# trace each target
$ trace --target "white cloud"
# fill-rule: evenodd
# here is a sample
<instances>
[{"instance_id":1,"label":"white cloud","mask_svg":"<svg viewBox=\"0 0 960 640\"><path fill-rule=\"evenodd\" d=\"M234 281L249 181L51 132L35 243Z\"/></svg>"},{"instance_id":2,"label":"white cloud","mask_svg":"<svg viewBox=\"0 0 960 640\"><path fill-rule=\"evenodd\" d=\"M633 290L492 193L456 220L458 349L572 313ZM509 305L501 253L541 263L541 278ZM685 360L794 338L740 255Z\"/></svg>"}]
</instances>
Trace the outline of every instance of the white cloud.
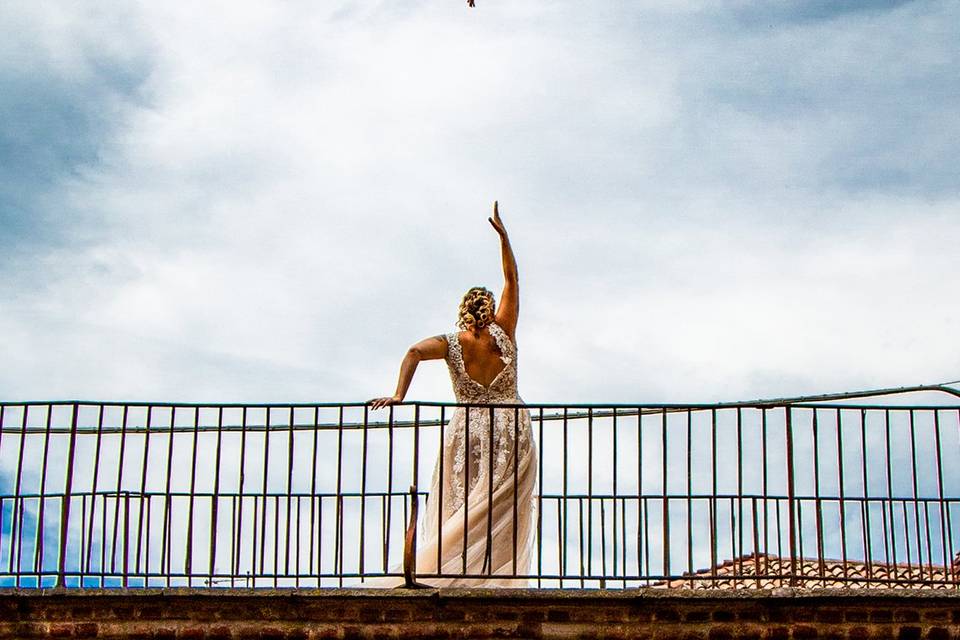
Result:
<instances>
[{"instance_id":1,"label":"white cloud","mask_svg":"<svg viewBox=\"0 0 960 640\"><path fill-rule=\"evenodd\" d=\"M111 73L82 63L94 38L115 61L150 53L138 101L123 107L95 162L85 162L49 196L84 214L80 243L56 246L4 285L5 397L121 397L228 400L357 400L392 390L400 356L409 342L450 328L461 291L477 283L498 286L496 240L484 221L491 200L499 197L520 258L524 297L520 334L522 392L531 402L733 398L956 378L958 359L947 342L956 329L958 309L936 276L949 272L958 230L955 189L944 189L945 166L957 152L931 132L951 109L924 96L950 97L949 5L746 28L712 5L692 4L682 17L650 7L621 8L530 2L481 6L295 5L142 5L121 21L108 12L23 12L17 27L50 34L42 72ZM444 367L427 364L415 380L411 398L450 398ZM896 41L904 64L864 67L861 56L880 64L886 43ZM907 103L873 99L905 88L919 93ZM909 113L903 134L888 126ZM880 139L898 154L877 150Z\"/></svg>"}]
</instances>

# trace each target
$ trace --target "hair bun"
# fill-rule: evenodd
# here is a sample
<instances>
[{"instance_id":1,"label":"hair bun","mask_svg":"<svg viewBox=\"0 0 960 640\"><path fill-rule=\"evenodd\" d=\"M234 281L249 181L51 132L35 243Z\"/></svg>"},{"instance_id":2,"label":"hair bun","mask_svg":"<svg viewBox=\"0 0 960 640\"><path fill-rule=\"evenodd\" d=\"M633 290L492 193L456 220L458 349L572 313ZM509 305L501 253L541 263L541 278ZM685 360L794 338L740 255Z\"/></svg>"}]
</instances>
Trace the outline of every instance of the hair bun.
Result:
<instances>
[{"instance_id":1,"label":"hair bun","mask_svg":"<svg viewBox=\"0 0 960 640\"><path fill-rule=\"evenodd\" d=\"M457 326L463 330L479 330L493 322L494 316L495 300L492 292L483 287L473 287L465 294L460 305Z\"/></svg>"}]
</instances>

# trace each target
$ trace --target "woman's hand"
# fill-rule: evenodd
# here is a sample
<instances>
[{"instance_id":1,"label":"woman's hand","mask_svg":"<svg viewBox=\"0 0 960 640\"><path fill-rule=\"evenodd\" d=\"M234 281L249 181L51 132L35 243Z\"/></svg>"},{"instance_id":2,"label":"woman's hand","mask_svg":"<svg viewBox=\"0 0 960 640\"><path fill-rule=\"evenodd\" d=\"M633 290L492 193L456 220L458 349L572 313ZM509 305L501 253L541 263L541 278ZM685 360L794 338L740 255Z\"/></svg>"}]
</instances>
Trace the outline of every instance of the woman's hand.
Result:
<instances>
[{"instance_id":1,"label":"woman's hand","mask_svg":"<svg viewBox=\"0 0 960 640\"><path fill-rule=\"evenodd\" d=\"M507 232L500 218L498 210L498 203L496 200L494 203L494 208L493 217L488 219L488 220L501 237L507 237Z\"/></svg>"},{"instance_id":2,"label":"woman's hand","mask_svg":"<svg viewBox=\"0 0 960 640\"><path fill-rule=\"evenodd\" d=\"M392 397L388 397L376 398L368 401L368 404L375 410L400 403L403 399L397 395Z\"/></svg>"}]
</instances>

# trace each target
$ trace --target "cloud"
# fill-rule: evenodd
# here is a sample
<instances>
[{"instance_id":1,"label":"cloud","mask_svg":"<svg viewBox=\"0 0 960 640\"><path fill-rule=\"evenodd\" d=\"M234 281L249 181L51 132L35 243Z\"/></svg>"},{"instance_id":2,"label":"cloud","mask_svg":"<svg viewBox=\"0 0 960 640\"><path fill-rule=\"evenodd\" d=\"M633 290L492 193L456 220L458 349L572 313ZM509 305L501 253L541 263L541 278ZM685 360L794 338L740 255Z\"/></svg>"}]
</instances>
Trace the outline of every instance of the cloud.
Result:
<instances>
[{"instance_id":1,"label":"cloud","mask_svg":"<svg viewBox=\"0 0 960 640\"><path fill-rule=\"evenodd\" d=\"M5 149L24 162L3 164L4 282L0 288L4 396L237 400L357 400L388 392L407 343L450 329L459 297L468 286L499 283L497 247L485 221L491 199L499 198L520 259L524 302L520 327L521 391L529 401L724 399L956 378L957 356L945 343L956 330L958 310L934 275L950 272L957 234L955 165L957 157L956 5L949 3L817 6L691 3L675 9L530 2L477 7L343 3L327 7L250 2L239 6L145 5L53 12L44 4L7 11L5 49L20 56L2 68ZM444 366L426 362L410 390L413 398L450 398Z\"/></svg>"},{"instance_id":2,"label":"cloud","mask_svg":"<svg viewBox=\"0 0 960 640\"><path fill-rule=\"evenodd\" d=\"M410 342L452 329L459 297L469 286L500 284L498 247L484 217L498 197L521 268L520 392L529 402L702 402L960 379L956 347L960 306L951 288L959 237L958 5L952 2L602 3L485 0L473 11L458 3L103 3L98 5L6 4L0 13L0 398L13 399L83 398L228 402L357 401L392 391L400 358ZM442 362L421 364L410 399L452 400ZM299 474L317 453L300 443Z\"/></svg>"}]
</instances>

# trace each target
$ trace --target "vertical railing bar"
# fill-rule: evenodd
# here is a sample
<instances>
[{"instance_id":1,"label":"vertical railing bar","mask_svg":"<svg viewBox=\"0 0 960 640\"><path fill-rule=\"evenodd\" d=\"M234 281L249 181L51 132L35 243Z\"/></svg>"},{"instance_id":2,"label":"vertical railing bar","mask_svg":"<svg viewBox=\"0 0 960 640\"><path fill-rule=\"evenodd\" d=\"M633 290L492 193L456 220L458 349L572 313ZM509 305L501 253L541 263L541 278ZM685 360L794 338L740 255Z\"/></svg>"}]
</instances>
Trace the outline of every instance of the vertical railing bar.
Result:
<instances>
[{"instance_id":1,"label":"vertical railing bar","mask_svg":"<svg viewBox=\"0 0 960 640\"><path fill-rule=\"evenodd\" d=\"M413 481L412 485L414 490L411 496L411 507L414 507L413 501L415 496L419 496L419 469L420 447L420 435L421 421L420 414L421 406L417 402L414 406L414 413L413 464L412 472L413 474ZM416 569L415 554L414 556L414 563L412 576L415 580Z\"/></svg>"},{"instance_id":2,"label":"vertical railing bar","mask_svg":"<svg viewBox=\"0 0 960 640\"><path fill-rule=\"evenodd\" d=\"M412 511L413 503L413 496L416 494L413 492L409 492L402 495L403 514L402 519L404 523L408 523L410 519L410 511ZM404 547L406 543L406 540L404 540Z\"/></svg>"},{"instance_id":3,"label":"vertical railing bar","mask_svg":"<svg viewBox=\"0 0 960 640\"><path fill-rule=\"evenodd\" d=\"M798 565L800 569L798 573L798 582L801 586L805 585L803 581L802 560L804 558L803 535L803 521L802 510L803 500L799 498L796 502L796 512L798 525L797 528L797 547L798 549L797 556L799 560Z\"/></svg>"},{"instance_id":4,"label":"vertical railing bar","mask_svg":"<svg viewBox=\"0 0 960 640\"><path fill-rule=\"evenodd\" d=\"M11 518L12 518L10 539L11 545L8 573L15 573L15 587L19 587L22 567L23 526L23 511L22 484L24 467L23 463L27 433L27 424L30 405L24 404L18 453L17 472Z\"/></svg>"},{"instance_id":5,"label":"vertical railing bar","mask_svg":"<svg viewBox=\"0 0 960 640\"><path fill-rule=\"evenodd\" d=\"M825 577L825 556L822 511L822 502L820 476L819 418L819 411L815 407L812 411L813 464L814 480L815 518L817 545L818 575L823 581Z\"/></svg>"},{"instance_id":6,"label":"vertical railing bar","mask_svg":"<svg viewBox=\"0 0 960 640\"><path fill-rule=\"evenodd\" d=\"M710 556L711 562L710 575L715 578L717 574L717 536L717 496L718 492L717 475L717 409L712 407L711 412L711 491L709 505L710 531Z\"/></svg>"},{"instance_id":7,"label":"vertical railing bar","mask_svg":"<svg viewBox=\"0 0 960 640\"><path fill-rule=\"evenodd\" d=\"M670 565L670 537L668 475L668 444L667 421L667 411L664 407L661 413L661 481L663 494L662 511L663 545L662 574L665 576L671 576Z\"/></svg>"},{"instance_id":8,"label":"vertical railing bar","mask_svg":"<svg viewBox=\"0 0 960 640\"><path fill-rule=\"evenodd\" d=\"M365 576L366 506L367 499L366 492L367 487L368 453L369 415L369 405L364 405L363 410L364 414L361 447L361 475L359 539L359 547L358 570L361 577ZM392 425L394 413L394 407L390 404L389 411L389 420ZM415 421L415 431L418 426Z\"/></svg>"},{"instance_id":9,"label":"vertical railing bar","mask_svg":"<svg viewBox=\"0 0 960 640\"><path fill-rule=\"evenodd\" d=\"M259 573L257 569L258 556L257 549L265 546L265 544L261 539L262 537L259 526L261 509L266 512L266 499L263 497L263 506L261 507L261 495L251 492L252 510L252 527L251 568L248 572L247 579L248 584L252 578L255 587L258 577L264 574L262 563Z\"/></svg>"},{"instance_id":10,"label":"vertical railing bar","mask_svg":"<svg viewBox=\"0 0 960 640\"><path fill-rule=\"evenodd\" d=\"M563 410L563 452L562 457L563 463L562 486L562 497L563 501L562 506L563 513L562 518L563 533L562 538L563 541L561 559L561 575L567 576L567 564L568 516L568 504L569 500L568 483L568 475L569 471L568 462L568 411L566 407Z\"/></svg>"},{"instance_id":11,"label":"vertical railing bar","mask_svg":"<svg viewBox=\"0 0 960 640\"><path fill-rule=\"evenodd\" d=\"M587 413L588 448L587 453L588 465L587 488L587 505L588 509L587 522L587 573L592 576L593 575L592 564L593 539L592 535L593 529L593 447L593 415L592 408L588 408ZM581 577L583 574L583 562L581 551ZM581 533L581 543L582 541L582 531Z\"/></svg>"},{"instance_id":12,"label":"vertical railing bar","mask_svg":"<svg viewBox=\"0 0 960 640\"><path fill-rule=\"evenodd\" d=\"M194 422L193 443L191 455L191 472L190 491L188 503L188 522L186 546L185 569L185 573L187 576L187 587L192 586L192 561L195 500L196 486L197 456L199 441L199 416L200 406L194 407Z\"/></svg>"},{"instance_id":13,"label":"vertical railing bar","mask_svg":"<svg viewBox=\"0 0 960 640\"><path fill-rule=\"evenodd\" d=\"M413 475L413 485L419 490L419 468L420 446L420 404L414 404L414 444Z\"/></svg>"},{"instance_id":14,"label":"vertical railing bar","mask_svg":"<svg viewBox=\"0 0 960 640\"><path fill-rule=\"evenodd\" d=\"M411 486L410 497L410 505L412 512L411 518L418 512L418 506L419 502L414 502L415 500L419 501L420 479L420 404L418 403L413 406L413 482ZM416 543L414 538L414 545L411 549L413 552L413 570L409 578L416 581ZM414 530L418 524L414 521ZM404 540L404 549L406 549L406 540Z\"/></svg>"},{"instance_id":15,"label":"vertical railing bar","mask_svg":"<svg viewBox=\"0 0 960 640\"><path fill-rule=\"evenodd\" d=\"M338 411L338 433L337 466L336 512L334 560L334 565L339 587L343 587L343 507L342 480L344 413L342 405Z\"/></svg>"},{"instance_id":16,"label":"vertical railing bar","mask_svg":"<svg viewBox=\"0 0 960 640\"><path fill-rule=\"evenodd\" d=\"M214 481L213 492L211 499L211 521L209 551L208 574L209 585L213 585L217 547L218 521L220 493L220 475L222 448L223 418L223 406L218 406L217 435L215 450Z\"/></svg>"},{"instance_id":17,"label":"vertical railing bar","mask_svg":"<svg viewBox=\"0 0 960 640\"><path fill-rule=\"evenodd\" d=\"M146 496L146 529L147 543L144 548L144 572L143 572L145 587L149 587L149 576L152 575L150 571L150 556L151 548L149 534L152 529L151 524L152 495ZM155 574L158 578L162 577L162 564L160 570ZM144 534L137 533L142 538Z\"/></svg>"},{"instance_id":18,"label":"vertical railing bar","mask_svg":"<svg viewBox=\"0 0 960 640\"><path fill-rule=\"evenodd\" d=\"M292 405L289 409L288 441L287 454L288 460L286 502L286 536L284 564L284 572L288 578L290 574L290 536L293 474L295 451L295 435L294 430L295 410ZM299 587L299 545L296 545L296 571L295 586ZM297 539L299 539L299 526L297 529ZM298 505L298 515L299 513L299 503Z\"/></svg>"},{"instance_id":19,"label":"vertical railing bar","mask_svg":"<svg viewBox=\"0 0 960 640\"><path fill-rule=\"evenodd\" d=\"M892 459L890 428L890 412L887 408L884 412L885 442L885 461L887 497L883 504L884 530L884 543L885 559L896 567L896 543L895 524L893 512L893 504L891 463ZM888 515L889 509L889 532L887 531ZM889 534L890 547L888 550L888 532Z\"/></svg>"},{"instance_id":20,"label":"vertical railing bar","mask_svg":"<svg viewBox=\"0 0 960 640\"><path fill-rule=\"evenodd\" d=\"M947 535L947 539L949 547L948 557L950 558L950 565L952 572L953 582L956 587L958 580L957 569L954 563L958 558L954 554L954 549L951 512L949 502L946 506ZM960 409L957 409L957 415L958 435L960 435Z\"/></svg>"},{"instance_id":21,"label":"vertical railing bar","mask_svg":"<svg viewBox=\"0 0 960 640\"><path fill-rule=\"evenodd\" d=\"M742 424L742 408L737 406L736 413L737 447L737 499L736 503L737 509L736 513L737 529L737 536L736 540L739 548L734 553L734 557L738 559L738 566L737 571L739 576L743 576L744 572L743 561L744 552L743 525L743 451ZM734 508L731 503L731 510Z\"/></svg>"},{"instance_id":22,"label":"vertical railing bar","mask_svg":"<svg viewBox=\"0 0 960 640\"><path fill-rule=\"evenodd\" d=\"M312 459L311 480L310 517L310 539L309 570L317 575L321 574L322 540L322 498L317 498L316 484L317 480L317 473L319 421L319 406L314 406ZM319 511L321 525L317 525L317 511ZM314 552L315 548L317 562L314 570ZM319 509L315 508L319 499ZM319 588L319 577L317 585Z\"/></svg>"},{"instance_id":23,"label":"vertical railing bar","mask_svg":"<svg viewBox=\"0 0 960 640\"><path fill-rule=\"evenodd\" d=\"M578 504L578 513L579 533L578 537L579 555L579 572L580 588L583 589L585 585L584 546L584 539L583 530L584 526L583 507L583 497L581 496L577 498Z\"/></svg>"},{"instance_id":24,"label":"vertical railing bar","mask_svg":"<svg viewBox=\"0 0 960 640\"><path fill-rule=\"evenodd\" d=\"M601 528L601 575L603 576L600 581L600 588L605 590L607 573L606 564L606 537L605 533L606 529L605 510L605 501L602 495L599 499Z\"/></svg>"},{"instance_id":25,"label":"vertical railing bar","mask_svg":"<svg viewBox=\"0 0 960 640\"><path fill-rule=\"evenodd\" d=\"M299 492L294 502L296 509L296 515L294 523L296 533L295 536L294 558L295 570L295 588L299 588L302 574L301 563L301 525L302 505L304 497Z\"/></svg>"},{"instance_id":26,"label":"vertical railing bar","mask_svg":"<svg viewBox=\"0 0 960 640\"><path fill-rule=\"evenodd\" d=\"M266 576L265 564L267 541L267 532L266 528L268 505L268 472L271 429L271 406L267 404L265 408L264 445L263 452L262 481L261 493L262 497L262 505L260 509L259 546L259 573L255 570L255 575ZM255 510L258 502L255 502ZM256 542L253 547L256 549Z\"/></svg>"},{"instance_id":27,"label":"vertical railing bar","mask_svg":"<svg viewBox=\"0 0 960 640\"><path fill-rule=\"evenodd\" d=\"M89 567L85 562L86 550L93 542L87 539L87 529L86 525L88 521L87 508L87 496L82 494L80 497L81 510L80 533L81 539L77 557L78 579L77 586L82 588L86 586L85 581L89 577ZM89 497L90 499L91 511L97 495L93 491ZM0 504L0 513L2 513L2 504ZM0 528L2 528L2 522L0 522Z\"/></svg>"},{"instance_id":28,"label":"vertical railing bar","mask_svg":"<svg viewBox=\"0 0 960 640\"><path fill-rule=\"evenodd\" d=\"M117 546L117 524L120 512L120 493L123 489L123 475L129 411L129 405L124 404L122 412L116 488L117 492L117 498L115 502L113 535L111 541L111 566L115 563L115 550ZM103 506L103 516L100 567L103 573L106 569L106 517L107 503L105 494ZM127 571L124 570L123 586L127 587ZM124 567L128 566L127 558ZM140 510L142 509L142 493ZM129 510L125 515L129 518Z\"/></svg>"},{"instance_id":29,"label":"vertical railing bar","mask_svg":"<svg viewBox=\"0 0 960 640\"><path fill-rule=\"evenodd\" d=\"M924 533L927 549L927 568L928 574L932 577L934 569L932 558L932 546L930 527L930 503L927 499L922 502L923 507Z\"/></svg>"},{"instance_id":30,"label":"vertical railing bar","mask_svg":"<svg viewBox=\"0 0 960 640\"><path fill-rule=\"evenodd\" d=\"M242 503L242 495L235 493L229 495L231 506L230 516L231 526L229 561L230 569L228 574L231 588L235 586L238 578L238 571L234 567L235 559L238 554L237 544L238 536L235 534L242 525L238 517L238 505Z\"/></svg>"},{"instance_id":31,"label":"vertical railing bar","mask_svg":"<svg viewBox=\"0 0 960 640\"><path fill-rule=\"evenodd\" d=\"M387 473L387 497L383 519L384 526L383 535L383 567L385 573L389 571L389 557L392 510L394 451L394 426L391 420L388 424L388 450ZM443 522L442 512L437 512L441 517L438 518L438 524ZM440 532L438 528L438 550L440 545ZM442 457L443 445L441 438L440 454ZM441 473L439 486L442 487L443 483ZM440 564L438 557L438 569Z\"/></svg>"},{"instance_id":32,"label":"vertical railing bar","mask_svg":"<svg viewBox=\"0 0 960 640\"><path fill-rule=\"evenodd\" d=\"M316 502L317 506L317 527L315 531L315 536L317 540L317 549L316 574L316 588L322 587L322 579L319 577L322 572L322 555L323 547L322 543L323 525L323 501L322 497L315 497L311 496L311 509Z\"/></svg>"},{"instance_id":33,"label":"vertical railing bar","mask_svg":"<svg viewBox=\"0 0 960 640\"><path fill-rule=\"evenodd\" d=\"M232 574L234 578L239 578L242 549L242 534L244 526L243 516L245 475L245 462L248 406L243 406L241 413L241 442L238 485L238 505L233 505L236 513L235 546L232 550L234 554L234 568ZM251 566L255 568L255 545L251 552ZM256 534L256 524L254 520L253 533L255 540ZM235 582L231 580L231 587Z\"/></svg>"},{"instance_id":34,"label":"vertical railing bar","mask_svg":"<svg viewBox=\"0 0 960 640\"><path fill-rule=\"evenodd\" d=\"M776 539L777 543L777 556L782 559L783 556L783 528L781 520L782 516L782 505L783 499L778 497L774 497L775 516L776 524L775 529L777 533ZM788 502L788 510L789 508L789 500Z\"/></svg>"},{"instance_id":35,"label":"vertical railing bar","mask_svg":"<svg viewBox=\"0 0 960 640\"><path fill-rule=\"evenodd\" d=\"M557 535L558 543L557 547L558 559L557 557L560 578L558 587L563 588L565 574L563 570L563 556L567 542L564 533L562 523L562 519L560 516L562 506L561 502L566 503L566 498L561 496L556 498L557 504Z\"/></svg>"},{"instance_id":36,"label":"vertical railing bar","mask_svg":"<svg viewBox=\"0 0 960 640\"><path fill-rule=\"evenodd\" d=\"M470 423L472 408L468 406L464 408L465 430L464 440L465 448L463 498L463 528L462 559L462 573L467 573L468 552L469 514L469 500L471 491L470 482L470 470L473 452L471 450Z\"/></svg>"},{"instance_id":37,"label":"vertical railing bar","mask_svg":"<svg viewBox=\"0 0 960 640\"><path fill-rule=\"evenodd\" d=\"M737 527L738 517L735 513L736 500L733 496L729 496L730 528L730 542L731 562L735 575L739 576L738 569L738 562L734 560L740 557L737 551ZM742 558L739 562L740 567L742 567Z\"/></svg>"},{"instance_id":38,"label":"vertical railing bar","mask_svg":"<svg viewBox=\"0 0 960 640\"><path fill-rule=\"evenodd\" d=\"M927 545L927 551L928 571L931 581L935 573L933 560L932 537L930 523L930 517L931 501L925 499L923 503L923 508L925 528L925 534ZM936 410L933 410L935 427L938 420ZM942 518L940 521L942 530Z\"/></svg>"},{"instance_id":39,"label":"vertical railing bar","mask_svg":"<svg viewBox=\"0 0 960 640\"><path fill-rule=\"evenodd\" d=\"M387 512L390 501L390 492L380 495L380 500L381 534L382 555L383 569L384 573L389 572L387 554L388 527L386 526L387 520Z\"/></svg>"},{"instance_id":40,"label":"vertical railing bar","mask_svg":"<svg viewBox=\"0 0 960 640\"><path fill-rule=\"evenodd\" d=\"M170 415L166 472L166 480L164 502L164 514L163 518L160 568L167 587L170 584L172 548L171 521L171 504L173 499L171 495L172 465L172 454L173 448L176 407L170 407Z\"/></svg>"},{"instance_id":41,"label":"vertical railing bar","mask_svg":"<svg viewBox=\"0 0 960 640\"><path fill-rule=\"evenodd\" d=\"M864 539L864 550L868 580L873 580L873 561L870 517L868 460L867 453L866 420L866 410L860 409L860 418L861 456L861 464L863 492L863 509L861 517Z\"/></svg>"},{"instance_id":42,"label":"vertical railing bar","mask_svg":"<svg viewBox=\"0 0 960 640\"><path fill-rule=\"evenodd\" d=\"M488 410L488 417L487 470L487 528L485 540L485 548L483 566L481 573L486 573L490 576L493 572L492 559L492 533L493 489L494 459L496 454L495 449L494 433L496 426L494 408L491 406Z\"/></svg>"},{"instance_id":43,"label":"vertical railing bar","mask_svg":"<svg viewBox=\"0 0 960 640\"><path fill-rule=\"evenodd\" d=\"M543 505L542 498L537 497L537 586L539 589L542 585L541 577L543 573L542 568L543 542L542 529L543 520L542 517ZM538 472L539 482L537 484L541 497L544 491L543 478L543 460L544 454L543 449L545 445L543 438L543 408L540 406L538 423L540 450L538 457ZM559 508L558 510L558 523L559 521Z\"/></svg>"},{"instance_id":44,"label":"vertical railing bar","mask_svg":"<svg viewBox=\"0 0 960 640\"><path fill-rule=\"evenodd\" d=\"M619 557L618 550L618 521L617 517L618 513L618 488L617 484L618 472L618 437L617 408L613 406L612 411L612 495L613 493L612 504L613 511L612 518L612 525L613 533L612 550L613 554L612 561L613 575L616 576L619 567L618 564Z\"/></svg>"},{"instance_id":45,"label":"vertical railing bar","mask_svg":"<svg viewBox=\"0 0 960 640\"><path fill-rule=\"evenodd\" d=\"M906 559L907 568L906 572L909 577L913 574L912 557L910 539L910 527L907 500L905 497L904 499L900 500L902 511L904 526L904 540Z\"/></svg>"},{"instance_id":46,"label":"vertical railing bar","mask_svg":"<svg viewBox=\"0 0 960 640\"><path fill-rule=\"evenodd\" d=\"M917 543L917 555L919 575L922 581L924 577L923 546L921 542L921 531L918 482L918 472L916 452L915 417L915 410L911 408L909 412L910 439L911 451L911 461L914 513L916 521Z\"/></svg>"},{"instance_id":47,"label":"vertical railing bar","mask_svg":"<svg viewBox=\"0 0 960 640\"><path fill-rule=\"evenodd\" d=\"M99 565L101 578L100 587L105 586L105 578L107 574L107 562L106 558L107 548L107 524L108 508L107 499L109 494L105 492L103 496L103 506L101 516L101 531L103 531L100 553L100 561ZM115 501L114 528L113 526L114 534L110 545L111 555L110 562L111 568L115 566L116 558L116 550L117 530L119 519L120 490L118 489ZM123 572L122 585L125 589L128 584L128 578L129 558L125 555L123 558ZM126 550L129 551L129 544L126 540L129 530L129 523L127 523L127 533L124 540ZM129 518L129 510L124 516Z\"/></svg>"},{"instance_id":48,"label":"vertical railing bar","mask_svg":"<svg viewBox=\"0 0 960 640\"><path fill-rule=\"evenodd\" d=\"M757 497L753 496L751 500L752 526L753 547L754 571L756 577L756 584L757 588L761 588L761 581L759 577L762 572L759 561L760 556L759 547L759 536L757 514L758 516Z\"/></svg>"},{"instance_id":49,"label":"vertical railing bar","mask_svg":"<svg viewBox=\"0 0 960 640\"><path fill-rule=\"evenodd\" d=\"M512 568L511 575L517 576L518 536L518 495L519 483L518 472L520 452L519 441L519 425L520 417L519 408L514 407L513 425L514 431L512 443L513 455L513 489L512 540ZM532 447L532 443L528 443L528 447ZM524 415L527 416L529 412L525 411ZM532 436L532 434L524 433L528 436ZM529 519L526 520L529 527Z\"/></svg>"},{"instance_id":50,"label":"vertical railing bar","mask_svg":"<svg viewBox=\"0 0 960 640\"><path fill-rule=\"evenodd\" d=\"M767 458L768 442L767 413L768 409L765 407L761 409L761 435L762 439L761 454L761 491L763 498L763 524L764 534L763 539L764 561L764 573L769 575L769 512L768 489L768 463Z\"/></svg>"},{"instance_id":51,"label":"vertical railing bar","mask_svg":"<svg viewBox=\"0 0 960 640\"><path fill-rule=\"evenodd\" d=\"M624 578L622 586L626 589L627 585L626 577L627 575L627 565L626 524L626 497L621 497L619 500L621 504L620 506L621 548L621 574Z\"/></svg>"},{"instance_id":52,"label":"vertical railing bar","mask_svg":"<svg viewBox=\"0 0 960 640\"><path fill-rule=\"evenodd\" d=\"M280 491L274 490L270 496L264 500L264 510L270 498L274 502L273 517L273 562L272 569L274 588L278 587L279 573L279 555L280 539L279 524L280 516L279 509L282 496Z\"/></svg>"},{"instance_id":53,"label":"vertical railing bar","mask_svg":"<svg viewBox=\"0 0 960 640\"><path fill-rule=\"evenodd\" d=\"M129 530L130 526L130 491L124 491L124 514L123 518L124 524L123 551L122 582L122 587L127 588L129 584L129 571L130 551L129 546L130 534ZM141 496L138 512L143 510L143 497ZM120 492L118 487L117 502L119 505ZM105 503L103 511L105 519L107 509ZM101 587L106 580L101 579ZM114 556L113 549L111 549L111 555ZM146 579L144 579L144 586L146 586ZM114 527L116 531L116 522Z\"/></svg>"},{"instance_id":54,"label":"vertical railing bar","mask_svg":"<svg viewBox=\"0 0 960 640\"><path fill-rule=\"evenodd\" d=\"M687 494L686 498L687 510L687 573L693 575L693 522L692 503L693 499L692 488L692 413L690 409L686 409L686 471L687 479L686 486Z\"/></svg>"},{"instance_id":55,"label":"vertical railing bar","mask_svg":"<svg viewBox=\"0 0 960 640\"><path fill-rule=\"evenodd\" d=\"M648 587L650 584L650 575L651 571L650 566L650 551L649 528L649 498L645 497L643 499L643 540L644 560L645 562L647 578L646 581Z\"/></svg>"},{"instance_id":56,"label":"vertical railing bar","mask_svg":"<svg viewBox=\"0 0 960 640\"><path fill-rule=\"evenodd\" d=\"M99 480L99 472L102 444L102 435L104 412L104 404L99 404L98 412L93 475L89 525L87 535L88 542L81 551L81 565L87 572L91 572L91 555L93 550L96 499ZM104 542L106 531L101 530L101 543ZM2 414L0 414L0 424L2 424ZM118 484L117 491L120 488Z\"/></svg>"},{"instance_id":57,"label":"vertical railing bar","mask_svg":"<svg viewBox=\"0 0 960 640\"><path fill-rule=\"evenodd\" d=\"M388 542L390 529L386 524L393 500L393 496L391 490L382 496L381 505L381 516L384 529L382 542L384 547L383 564L383 570L384 574L389 573ZM403 552L401 549L401 557Z\"/></svg>"},{"instance_id":58,"label":"vertical railing bar","mask_svg":"<svg viewBox=\"0 0 960 640\"><path fill-rule=\"evenodd\" d=\"M842 418L842 413L839 407L835 409L836 431L838 478L839 491L841 554L844 579L849 577L849 570L847 548L846 507L845 481L843 455Z\"/></svg>"},{"instance_id":59,"label":"vertical railing bar","mask_svg":"<svg viewBox=\"0 0 960 640\"><path fill-rule=\"evenodd\" d=\"M795 513L794 461L792 415L792 407L788 406L785 409L786 416L785 429L787 461L788 503L790 565L791 571L790 586L796 585L796 565L797 565L795 532L796 528Z\"/></svg>"},{"instance_id":60,"label":"vertical railing bar","mask_svg":"<svg viewBox=\"0 0 960 640\"><path fill-rule=\"evenodd\" d=\"M436 571L438 575L443 573L443 523L445 519L444 502L445 469L445 451L446 447L445 430L446 425L445 414L445 406L440 406L439 467L438 495L437 512L437 556Z\"/></svg>"},{"instance_id":61,"label":"vertical railing bar","mask_svg":"<svg viewBox=\"0 0 960 640\"><path fill-rule=\"evenodd\" d=\"M937 486L937 496L940 513L941 545L943 562L946 580L949 581L953 578L953 573L952 558L948 560L948 554L946 532L948 526L947 516L945 508L943 482L942 453L942 443L940 423L940 410L934 410L934 425L936 464L938 485Z\"/></svg>"},{"instance_id":62,"label":"vertical railing bar","mask_svg":"<svg viewBox=\"0 0 960 640\"><path fill-rule=\"evenodd\" d=\"M870 534L867 524L869 517L869 500L865 497L860 499L860 504L861 510L860 517L862 541L862 546L864 553L867 577L868 582L872 581L873 572L872 561L870 557L871 542L869 538Z\"/></svg>"},{"instance_id":63,"label":"vertical railing bar","mask_svg":"<svg viewBox=\"0 0 960 640\"><path fill-rule=\"evenodd\" d=\"M644 548L641 535L643 519L642 511L643 481L643 459L642 432L643 414L640 408L636 408L637 422L637 478L638 482L637 493L638 498L637 507L637 572L638 576L644 576L644 564L643 559Z\"/></svg>"},{"instance_id":64,"label":"vertical railing bar","mask_svg":"<svg viewBox=\"0 0 960 640\"><path fill-rule=\"evenodd\" d=\"M72 414L68 450L64 497L61 503L61 509L60 546L58 562L58 571L55 586L65 586L65 579L67 544L67 538L69 530L69 521L72 493L74 462L76 450L76 439L77 435L79 406L75 402L72 406ZM82 563L81 565L81 587L82 585Z\"/></svg>"},{"instance_id":65,"label":"vertical railing bar","mask_svg":"<svg viewBox=\"0 0 960 640\"><path fill-rule=\"evenodd\" d=\"M152 418L152 405L148 405L145 423L144 447L142 461L140 491L139 493L141 504L138 510L137 541L135 573L140 574L140 563L143 538L144 515L149 511L149 499L146 494L146 481ZM150 571L146 559L149 554L149 548L143 549L144 563L144 575ZM145 577L145 587L149 582ZM149 540L149 530L147 534Z\"/></svg>"},{"instance_id":66,"label":"vertical railing bar","mask_svg":"<svg viewBox=\"0 0 960 640\"><path fill-rule=\"evenodd\" d=\"M49 444L53 409L52 405L47 405L47 414L44 433L44 439L40 480L39 499L39 507L35 531L34 554L34 572L37 578L37 586L42 587L42 580L43 558L45 548L44 541L46 492L46 481L49 452Z\"/></svg>"}]
</instances>

